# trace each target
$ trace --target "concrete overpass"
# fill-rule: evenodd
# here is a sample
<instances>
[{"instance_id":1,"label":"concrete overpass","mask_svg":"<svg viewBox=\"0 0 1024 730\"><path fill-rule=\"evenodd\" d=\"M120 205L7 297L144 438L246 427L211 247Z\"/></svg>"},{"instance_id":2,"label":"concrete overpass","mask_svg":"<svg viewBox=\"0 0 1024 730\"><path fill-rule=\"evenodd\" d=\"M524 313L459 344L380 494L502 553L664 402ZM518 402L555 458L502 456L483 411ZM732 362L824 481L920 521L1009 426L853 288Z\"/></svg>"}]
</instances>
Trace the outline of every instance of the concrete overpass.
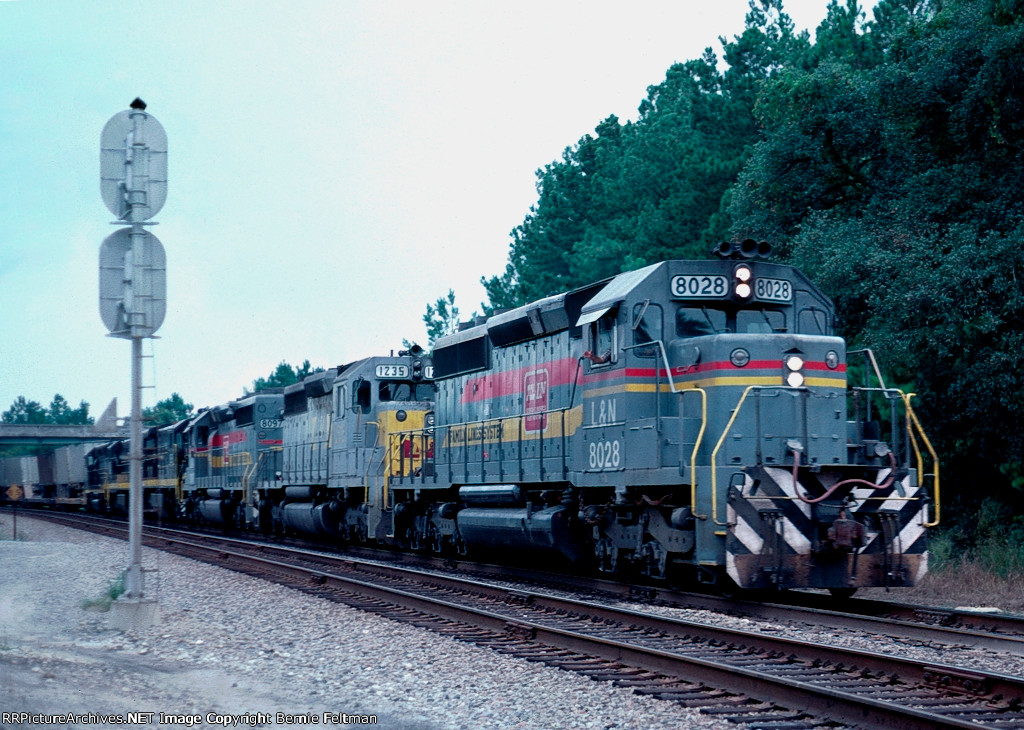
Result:
<instances>
[{"instance_id":1,"label":"concrete overpass","mask_svg":"<svg viewBox=\"0 0 1024 730\"><path fill-rule=\"evenodd\" d=\"M95 441L104 441L129 437L129 430L125 428L100 428L90 425L70 425L34 424L30 425L16 424L0 424L0 445L25 444L35 444L58 445Z\"/></svg>"},{"instance_id":2,"label":"concrete overpass","mask_svg":"<svg viewBox=\"0 0 1024 730\"><path fill-rule=\"evenodd\" d=\"M117 406L117 399L114 398L94 425L19 424L0 424L0 445L26 444L61 445L85 442L97 442L130 437L130 432L127 425L118 427Z\"/></svg>"}]
</instances>

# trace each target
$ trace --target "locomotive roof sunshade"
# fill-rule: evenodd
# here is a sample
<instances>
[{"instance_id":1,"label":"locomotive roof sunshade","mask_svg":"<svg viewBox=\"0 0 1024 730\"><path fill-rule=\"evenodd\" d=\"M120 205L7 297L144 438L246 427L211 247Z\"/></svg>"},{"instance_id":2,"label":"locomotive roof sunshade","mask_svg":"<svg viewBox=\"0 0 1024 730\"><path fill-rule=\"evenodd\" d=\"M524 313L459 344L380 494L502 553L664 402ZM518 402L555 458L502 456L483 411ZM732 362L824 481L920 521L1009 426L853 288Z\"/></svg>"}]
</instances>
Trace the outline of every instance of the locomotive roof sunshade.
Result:
<instances>
[{"instance_id":1,"label":"locomotive roof sunshade","mask_svg":"<svg viewBox=\"0 0 1024 730\"><path fill-rule=\"evenodd\" d=\"M583 306L581 315L577 322L577 327L597 320L610 309L623 301L629 293L640 285L660 267L664 266L664 263L658 263L634 271L626 272L615 277L606 285L588 302Z\"/></svg>"}]
</instances>

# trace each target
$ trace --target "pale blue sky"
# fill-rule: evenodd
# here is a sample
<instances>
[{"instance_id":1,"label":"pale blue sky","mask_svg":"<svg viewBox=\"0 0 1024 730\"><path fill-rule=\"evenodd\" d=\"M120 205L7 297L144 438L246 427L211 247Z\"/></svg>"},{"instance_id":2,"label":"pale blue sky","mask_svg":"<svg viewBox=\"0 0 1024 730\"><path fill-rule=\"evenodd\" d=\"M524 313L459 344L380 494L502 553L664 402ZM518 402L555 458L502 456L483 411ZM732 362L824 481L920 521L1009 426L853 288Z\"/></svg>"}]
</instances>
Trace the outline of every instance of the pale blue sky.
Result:
<instances>
[{"instance_id":1,"label":"pale blue sky","mask_svg":"<svg viewBox=\"0 0 1024 730\"><path fill-rule=\"evenodd\" d=\"M402 338L424 340L424 305L453 288L466 315L485 297L478 279L504 270L511 232L536 201L535 173L611 113L631 120L649 85L661 82L668 67L742 31L747 0L607 3L550 0L497 3L475 1L177 0L173 2L88 0L0 0L0 411L21 395L48 405L54 393L89 402L94 417L116 396L123 416L130 407L129 342L108 337L97 310L98 251L102 240L116 229L99 193L99 135L106 121L140 95L168 133L169 191L154 230L168 252L167 313L146 365L146 406L176 391L197 407L229 401L283 360L327 367L400 347ZM826 0L788 0L787 9L799 28L813 29L825 15Z\"/></svg>"}]
</instances>

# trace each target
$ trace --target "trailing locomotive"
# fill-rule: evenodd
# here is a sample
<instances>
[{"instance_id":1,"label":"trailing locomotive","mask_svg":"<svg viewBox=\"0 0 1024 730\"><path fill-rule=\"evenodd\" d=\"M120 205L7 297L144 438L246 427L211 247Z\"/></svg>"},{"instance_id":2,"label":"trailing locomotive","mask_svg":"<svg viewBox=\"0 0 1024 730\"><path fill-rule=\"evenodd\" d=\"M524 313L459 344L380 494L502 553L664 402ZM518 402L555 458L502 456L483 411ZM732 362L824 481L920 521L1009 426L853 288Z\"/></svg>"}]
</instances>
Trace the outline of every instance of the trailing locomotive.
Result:
<instances>
[{"instance_id":1,"label":"trailing locomotive","mask_svg":"<svg viewBox=\"0 0 1024 730\"><path fill-rule=\"evenodd\" d=\"M273 533L301 533L332 541L369 542L447 554L483 553L556 559L586 570L743 588L816 587L847 595L859 586L915 585L927 570L927 529L938 521L938 464L905 393L887 387L869 350L850 354L835 333L835 307L799 270L762 260L768 247L750 241L717 247L718 260L662 262L479 320L437 341L431 360L417 347L394 356L368 358L309 376L299 384L203 410L190 421L147 432L146 505L149 511L176 512L188 520ZM126 447L115 442L89 450L89 502L106 508L126 506ZM863 375L863 386L850 383L851 372Z\"/></svg>"}]
</instances>

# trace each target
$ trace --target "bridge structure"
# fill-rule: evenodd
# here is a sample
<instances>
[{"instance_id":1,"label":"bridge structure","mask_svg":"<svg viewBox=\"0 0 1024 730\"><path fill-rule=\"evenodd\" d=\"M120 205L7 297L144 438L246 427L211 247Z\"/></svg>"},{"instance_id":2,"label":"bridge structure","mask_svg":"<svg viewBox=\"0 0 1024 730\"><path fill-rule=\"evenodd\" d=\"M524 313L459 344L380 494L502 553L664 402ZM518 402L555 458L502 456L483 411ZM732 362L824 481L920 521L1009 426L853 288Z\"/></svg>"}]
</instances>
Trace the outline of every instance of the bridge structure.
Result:
<instances>
[{"instance_id":1,"label":"bridge structure","mask_svg":"<svg viewBox=\"0 0 1024 730\"><path fill-rule=\"evenodd\" d=\"M62 445L86 442L98 442L126 438L130 435L128 428L114 427L99 428L91 425L16 424L0 424L0 445L28 444L45 445Z\"/></svg>"},{"instance_id":2,"label":"bridge structure","mask_svg":"<svg viewBox=\"0 0 1024 730\"><path fill-rule=\"evenodd\" d=\"M117 399L114 398L94 425L23 424L0 424L0 445L51 445L56 446L86 442L99 442L130 437L130 431L127 424L118 427L117 406Z\"/></svg>"}]
</instances>

